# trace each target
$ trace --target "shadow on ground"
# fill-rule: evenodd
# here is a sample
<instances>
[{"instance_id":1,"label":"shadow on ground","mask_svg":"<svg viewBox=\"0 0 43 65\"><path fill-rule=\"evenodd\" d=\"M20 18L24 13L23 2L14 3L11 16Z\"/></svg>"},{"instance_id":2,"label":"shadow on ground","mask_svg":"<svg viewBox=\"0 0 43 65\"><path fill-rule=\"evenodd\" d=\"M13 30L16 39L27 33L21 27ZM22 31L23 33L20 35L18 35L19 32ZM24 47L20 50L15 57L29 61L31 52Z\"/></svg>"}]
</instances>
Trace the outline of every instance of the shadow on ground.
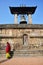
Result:
<instances>
[{"instance_id":1,"label":"shadow on ground","mask_svg":"<svg viewBox=\"0 0 43 65\"><path fill-rule=\"evenodd\" d=\"M2 63L8 60L9 59L5 59L5 60L0 61L0 63Z\"/></svg>"},{"instance_id":2,"label":"shadow on ground","mask_svg":"<svg viewBox=\"0 0 43 65\"><path fill-rule=\"evenodd\" d=\"M11 57L7 59L1 60L0 63L2 63L11 59L12 58L14 53L13 52L12 50L10 53Z\"/></svg>"}]
</instances>

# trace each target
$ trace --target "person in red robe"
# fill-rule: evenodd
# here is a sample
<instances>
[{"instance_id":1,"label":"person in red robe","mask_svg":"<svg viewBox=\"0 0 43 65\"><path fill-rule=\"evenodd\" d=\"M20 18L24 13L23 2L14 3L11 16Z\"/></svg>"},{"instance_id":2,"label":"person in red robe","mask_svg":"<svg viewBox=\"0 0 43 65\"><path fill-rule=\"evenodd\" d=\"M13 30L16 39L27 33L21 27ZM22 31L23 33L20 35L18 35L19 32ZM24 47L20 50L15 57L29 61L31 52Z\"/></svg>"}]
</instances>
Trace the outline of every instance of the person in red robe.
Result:
<instances>
[{"instance_id":1,"label":"person in red robe","mask_svg":"<svg viewBox=\"0 0 43 65\"><path fill-rule=\"evenodd\" d=\"M7 42L6 49L6 57L9 58L10 58L10 55L11 47L9 43L10 42Z\"/></svg>"},{"instance_id":2,"label":"person in red robe","mask_svg":"<svg viewBox=\"0 0 43 65\"><path fill-rule=\"evenodd\" d=\"M6 53L9 53L11 51L11 47L9 43L10 42L7 42L6 51Z\"/></svg>"}]
</instances>

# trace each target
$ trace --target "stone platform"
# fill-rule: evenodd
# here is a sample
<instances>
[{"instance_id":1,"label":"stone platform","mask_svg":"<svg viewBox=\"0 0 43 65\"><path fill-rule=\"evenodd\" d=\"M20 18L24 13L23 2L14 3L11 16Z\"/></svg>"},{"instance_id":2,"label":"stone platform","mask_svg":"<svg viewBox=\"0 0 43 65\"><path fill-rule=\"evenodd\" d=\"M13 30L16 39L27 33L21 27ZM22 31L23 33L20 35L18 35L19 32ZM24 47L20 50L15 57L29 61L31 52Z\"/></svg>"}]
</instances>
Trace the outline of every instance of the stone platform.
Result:
<instances>
[{"instance_id":1,"label":"stone platform","mask_svg":"<svg viewBox=\"0 0 43 65\"><path fill-rule=\"evenodd\" d=\"M15 50L12 51L13 53L14 54L10 53L14 56L12 57L19 56L32 56L30 57L37 56L43 56L43 47L39 47L33 46L32 48L32 45L28 46L22 45L18 47L16 45ZM0 57L6 57L6 54L4 49L2 52L1 50ZM16 49L16 47L17 47L17 48Z\"/></svg>"}]
</instances>

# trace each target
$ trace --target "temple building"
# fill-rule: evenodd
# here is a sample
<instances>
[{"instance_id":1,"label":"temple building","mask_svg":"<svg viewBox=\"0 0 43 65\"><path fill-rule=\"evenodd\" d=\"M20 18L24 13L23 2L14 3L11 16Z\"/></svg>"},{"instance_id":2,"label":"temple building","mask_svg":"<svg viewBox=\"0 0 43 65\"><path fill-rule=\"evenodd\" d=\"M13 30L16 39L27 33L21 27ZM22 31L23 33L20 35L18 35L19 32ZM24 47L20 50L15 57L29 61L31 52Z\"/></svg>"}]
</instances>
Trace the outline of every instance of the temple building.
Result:
<instances>
[{"instance_id":1,"label":"temple building","mask_svg":"<svg viewBox=\"0 0 43 65\"><path fill-rule=\"evenodd\" d=\"M28 50L32 48L35 49L42 49L43 43L43 24L33 24L32 21L32 15L34 14L37 7L38 6L33 6L35 7L9 7L10 9L11 14L15 15L14 16L14 24L0 24L0 44L5 45L6 45L7 42L9 42L11 46L12 49L17 49L15 50L19 49L17 50L24 49L26 50L28 47ZM20 21L18 25L18 17L20 14ZM27 21L25 16L27 16L28 20Z\"/></svg>"}]
</instances>

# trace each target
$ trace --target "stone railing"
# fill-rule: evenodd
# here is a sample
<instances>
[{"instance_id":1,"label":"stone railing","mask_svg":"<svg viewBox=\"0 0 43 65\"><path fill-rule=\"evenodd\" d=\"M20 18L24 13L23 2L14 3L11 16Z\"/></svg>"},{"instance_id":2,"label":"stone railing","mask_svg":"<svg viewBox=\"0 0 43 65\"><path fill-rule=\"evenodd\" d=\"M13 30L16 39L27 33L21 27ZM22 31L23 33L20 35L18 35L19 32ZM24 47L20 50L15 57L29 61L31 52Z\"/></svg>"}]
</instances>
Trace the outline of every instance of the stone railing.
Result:
<instances>
[{"instance_id":1,"label":"stone railing","mask_svg":"<svg viewBox=\"0 0 43 65\"><path fill-rule=\"evenodd\" d=\"M29 48L38 48L36 49L40 48L43 48L43 44L29 44Z\"/></svg>"},{"instance_id":2,"label":"stone railing","mask_svg":"<svg viewBox=\"0 0 43 65\"><path fill-rule=\"evenodd\" d=\"M42 45L38 44L30 44L27 46L26 46L22 44L16 43L18 44L13 45L13 49L15 50L19 49L17 50L24 49L40 49L41 48L42 50L43 46L43 43Z\"/></svg>"},{"instance_id":3,"label":"stone railing","mask_svg":"<svg viewBox=\"0 0 43 65\"><path fill-rule=\"evenodd\" d=\"M43 44L39 45L41 44L30 44L27 46L22 45L24 44L15 43L17 44L13 44L13 51L17 50L18 48L18 50L21 49L36 49L43 48ZM6 46L5 44L1 44L0 42L0 54L5 54L5 50Z\"/></svg>"},{"instance_id":4,"label":"stone railing","mask_svg":"<svg viewBox=\"0 0 43 65\"><path fill-rule=\"evenodd\" d=\"M22 45L18 43L17 43L13 45L13 50L20 49Z\"/></svg>"},{"instance_id":5,"label":"stone railing","mask_svg":"<svg viewBox=\"0 0 43 65\"><path fill-rule=\"evenodd\" d=\"M1 44L0 42L0 54L5 54L5 50L6 46L5 44Z\"/></svg>"}]
</instances>

